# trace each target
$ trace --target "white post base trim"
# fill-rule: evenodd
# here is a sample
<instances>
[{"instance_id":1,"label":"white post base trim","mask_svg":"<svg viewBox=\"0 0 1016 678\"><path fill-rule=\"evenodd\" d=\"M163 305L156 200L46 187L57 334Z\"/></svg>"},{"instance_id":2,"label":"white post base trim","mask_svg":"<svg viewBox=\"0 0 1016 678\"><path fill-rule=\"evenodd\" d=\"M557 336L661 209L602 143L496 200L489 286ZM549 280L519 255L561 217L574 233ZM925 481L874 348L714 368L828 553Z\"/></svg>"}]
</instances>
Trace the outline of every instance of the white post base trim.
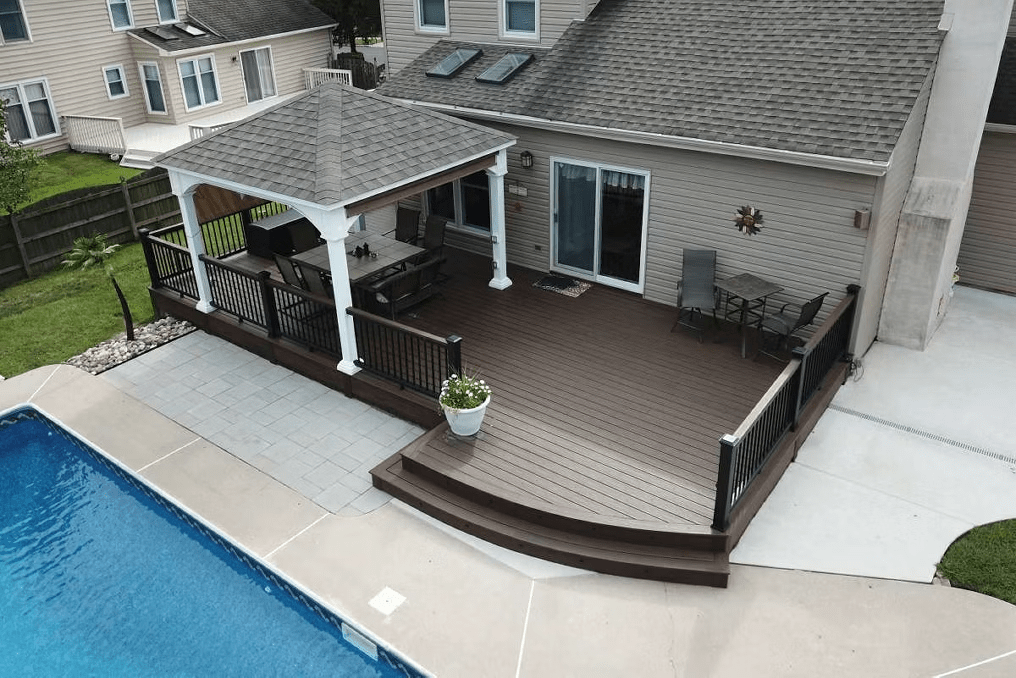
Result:
<instances>
[{"instance_id":1,"label":"white post base trim","mask_svg":"<svg viewBox=\"0 0 1016 678\"><path fill-rule=\"evenodd\" d=\"M354 362L346 360L341 360L337 366L337 370L348 375L352 376L361 371L360 367L356 366Z\"/></svg>"},{"instance_id":2,"label":"white post base trim","mask_svg":"<svg viewBox=\"0 0 1016 678\"><path fill-rule=\"evenodd\" d=\"M201 301L196 302L196 310L203 313L207 314L211 313L217 309L209 302Z\"/></svg>"},{"instance_id":3,"label":"white post base trim","mask_svg":"<svg viewBox=\"0 0 1016 678\"><path fill-rule=\"evenodd\" d=\"M504 290L508 288L513 284L511 280L507 277L494 277L489 283L489 287L499 290Z\"/></svg>"}]
</instances>

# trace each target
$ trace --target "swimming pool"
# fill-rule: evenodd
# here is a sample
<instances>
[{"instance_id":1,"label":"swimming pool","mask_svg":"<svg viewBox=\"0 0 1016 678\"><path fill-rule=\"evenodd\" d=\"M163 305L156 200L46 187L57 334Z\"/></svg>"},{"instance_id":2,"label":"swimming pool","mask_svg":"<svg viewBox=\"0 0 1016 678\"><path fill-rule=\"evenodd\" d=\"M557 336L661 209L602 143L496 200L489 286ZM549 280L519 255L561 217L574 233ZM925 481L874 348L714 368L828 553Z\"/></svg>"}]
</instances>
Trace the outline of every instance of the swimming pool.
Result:
<instances>
[{"instance_id":1,"label":"swimming pool","mask_svg":"<svg viewBox=\"0 0 1016 678\"><path fill-rule=\"evenodd\" d=\"M408 663L380 647L134 478L34 408L25 407L0 415L0 647L4 648L3 670L7 675L196 676L337 676L386 678L423 675Z\"/></svg>"}]
</instances>

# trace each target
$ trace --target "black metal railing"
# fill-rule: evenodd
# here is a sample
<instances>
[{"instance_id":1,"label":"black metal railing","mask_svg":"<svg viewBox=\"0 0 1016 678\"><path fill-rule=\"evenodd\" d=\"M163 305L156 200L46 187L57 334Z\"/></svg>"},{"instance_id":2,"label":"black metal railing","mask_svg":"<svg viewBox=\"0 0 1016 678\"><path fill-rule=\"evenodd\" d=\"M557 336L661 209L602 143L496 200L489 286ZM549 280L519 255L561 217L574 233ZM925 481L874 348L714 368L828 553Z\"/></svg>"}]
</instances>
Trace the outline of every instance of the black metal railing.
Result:
<instances>
[{"instance_id":1,"label":"black metal railing","mask_svg":"<svg viewBox=\"0 0 1016 678\"><path fill-rule=\"evenodd\" d=\"M247 322L268 330L267 307L260 298L262 296L261 286L269 281L256 273L252 273L205 255L201 255L200 260L205 266L211 292L211 303L218 309L234 316L242 322Z\"/></svg>"},{"instance_id":2,"label":"black metal railing","mask_svg":"<svg viewBox=\"0 0 1016 678\"><path fill-rule=\"evenodd\" d=\"M359 355L356 364L364 370L395 382L402 388L407 388L432 397L439 396L442 381L453 373L461 373L461 338L454 335L444 338L424 332L358 309L350 308L346 312L353 317L355 334Z\"/></svg>"},{"instance_id":3,"label":"black metal railing","mask_svg":"<svg viewBox=\"0 0 1016 678\"><path fill-rule=\"evenodd\" d=\"M310 350L323 352L340 359L342 354L340 339L338 332L338 319L334 302L311 293L274 280L267 280L268 273L264 273L265 285L262 289L269 298L265 300L265 307L271 310L269 332L273 336L285 338L305 346Z\"/></svg>"},{"instance_id":4,"label":"black metal railing","mask_svg":"<svg viewBox=\"0 0 1016 678\"><path fill-rule=\"evenodd\" d=\"M164 288L172 290L181 296L196 300L200 299L190 251L184 246L171 241L178 230L182 233L182 226L173 226L150 232L146 229L140 229L139 233L153 288Z\"/></svg>"},{"instance_id":5,"label":"black metal railing","mask_svg":"<svg viewBox=\"0 0 1016 678\"><path fill-rule=\"evenodd\" d=\"M725 531L730 526L731 516L788 432L796 428L805 409L835 365L847 358L859 287L851 285L844 299L828 317L812 338L802 347L794 349L792 360L736 431L720 438L720 459L713 524L714 530Z\"/></svg>"}]
</instances>

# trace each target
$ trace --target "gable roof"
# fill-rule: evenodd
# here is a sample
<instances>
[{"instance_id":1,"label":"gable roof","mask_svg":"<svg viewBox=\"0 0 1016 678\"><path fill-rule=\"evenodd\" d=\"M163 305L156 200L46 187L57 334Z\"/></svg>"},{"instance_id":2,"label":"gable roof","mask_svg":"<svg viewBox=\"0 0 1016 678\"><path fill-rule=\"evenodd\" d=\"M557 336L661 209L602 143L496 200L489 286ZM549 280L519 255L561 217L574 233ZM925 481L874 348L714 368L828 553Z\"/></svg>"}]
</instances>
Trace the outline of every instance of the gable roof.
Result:
<instances>
[{"instance_id":1,"label":"gable roof","mask_svg":"<svg viewBox=\"0 0 1016 678\"><path fill-rule=\"evenodd\" d=\"M680 0L602 0L586 21L572 23L552 49L503 86L478 83L474 80L486 61L477 61L447 81L425 77L424 72L461 44L443 40L391 78L379 91L391 97L587 126L879 162L887 161L922 87L935 69L942 36L938 30L943 0ZM502 47L482 46L486 53Z\"/></svg>"},{"instance_id":2,"label":"gable roof","mask_svg":"<svg viewBox=\"0 0 1016 678\"><path fill-rule=\"evenodd\" d=\"M389 100L375 94L327 82L305 94L155 158L155 164L207 177L213 177L323 206L347 203L493 152L514 143L514 136L442 114Z\"/></svg>"},{"instance_id":3,"label":"gable roof","mask_svg":"<svg viewBox=\"0 0 1016 678\"><path fill-rule=\"evenodd\" d=\"M261 0L187 0L187 21L198 25L207 31L206 35L194 36L180 29L178 24L161 26L159 32L173 37L172 41L164 39L145 28L140 28L129 31L132 35L153 46L166 51L174 52L309 30L327 28L335 25L335 21L307 0L276 0L272 2Z\"/></svg>"}]
</instances>

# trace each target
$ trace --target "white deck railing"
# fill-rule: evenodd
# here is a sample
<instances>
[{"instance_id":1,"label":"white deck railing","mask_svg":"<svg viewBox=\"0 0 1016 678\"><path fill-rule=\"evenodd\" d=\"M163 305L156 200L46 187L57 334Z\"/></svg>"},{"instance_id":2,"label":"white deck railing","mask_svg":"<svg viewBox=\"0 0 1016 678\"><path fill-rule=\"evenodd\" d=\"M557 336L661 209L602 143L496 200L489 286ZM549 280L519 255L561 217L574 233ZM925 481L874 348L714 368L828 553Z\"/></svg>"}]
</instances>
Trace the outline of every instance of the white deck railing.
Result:
<instances>
[{"instance_id":1,"label":"white deck railing","mask_svg":"<svg viewBox=\"0 0 1016 678\"><path fill-rule=\"evenodd\" d=\"M350 70L315 68L304 68L305 84L306 89L310 89L324 82L331 81L336 81L348 86L352 86L352 72Z\"/></svg>"},{"instance_id":2,"label":"white deck railing","mask_svg":"<svg viewBox=\"0 0 1016 678\"><path fill-rule=\"evenodd\" d=\"M126 138L121 118L70 115L62 118L63 127L68 139L70 147L74 150L81 152L124 155L127 149Z\"/></svg>"},{"instance_id":3,"label":"white deck railing","mask_svg":"<svg viewBox=\"0 0 1016 678\"><path fill-rule=\"evenodd\" d=\"M192 141L214 132L226 126L231 123L226 123L218 125L188 125L190 134L190 138Z\"/></svg>"}]
</instances>

